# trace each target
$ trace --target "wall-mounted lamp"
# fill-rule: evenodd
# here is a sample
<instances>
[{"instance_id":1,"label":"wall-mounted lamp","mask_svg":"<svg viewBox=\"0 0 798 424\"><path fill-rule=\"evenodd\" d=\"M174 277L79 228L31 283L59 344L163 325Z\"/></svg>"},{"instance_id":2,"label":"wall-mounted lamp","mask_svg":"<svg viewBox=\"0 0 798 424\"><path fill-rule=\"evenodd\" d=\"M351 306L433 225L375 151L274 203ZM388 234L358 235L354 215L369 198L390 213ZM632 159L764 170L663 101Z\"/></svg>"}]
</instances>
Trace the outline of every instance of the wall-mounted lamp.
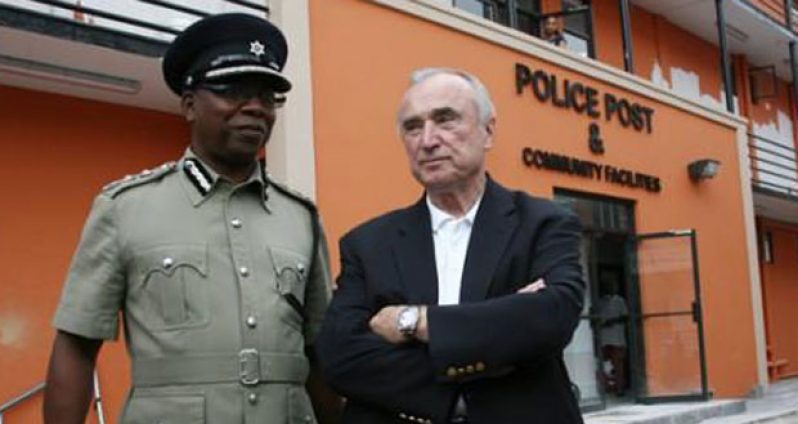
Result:
<instances>
[{"instance_id":1,"label":"wall-mounted lamp","mask_svg":"<svg viewBox=\"0 0 798 424\"><path fill-rule=\"evenodd\" d=\"M702 159L691 162L688 166L688 172L691 179L697 182L704 179L709 179L714 177L719 173L720 162L713 159Z\"/></svg>"}]
</instances>

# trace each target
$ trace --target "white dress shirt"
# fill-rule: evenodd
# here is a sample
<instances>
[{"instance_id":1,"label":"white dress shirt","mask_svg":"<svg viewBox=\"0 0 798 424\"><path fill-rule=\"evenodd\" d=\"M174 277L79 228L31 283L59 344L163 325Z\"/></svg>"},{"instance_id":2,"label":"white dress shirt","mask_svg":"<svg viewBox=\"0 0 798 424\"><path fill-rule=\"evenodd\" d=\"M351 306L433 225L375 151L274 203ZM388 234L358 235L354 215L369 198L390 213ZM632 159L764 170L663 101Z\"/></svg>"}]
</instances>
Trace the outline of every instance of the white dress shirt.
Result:
<instances>
[{"instance_id":1,"label":"white dress shirt","mask_svg":"<svg viewBox=\"0 0 798 424\"><path fill-rule=\"evenodd\" d=\"M435 258L438 281L438 305L457 305L460 300L461 282L465 260L474 221L482 196L480 196L464 216L456 218L434 205L428 195L426 199L430 213L435 252Z\"/></svg>"}]
</instances>

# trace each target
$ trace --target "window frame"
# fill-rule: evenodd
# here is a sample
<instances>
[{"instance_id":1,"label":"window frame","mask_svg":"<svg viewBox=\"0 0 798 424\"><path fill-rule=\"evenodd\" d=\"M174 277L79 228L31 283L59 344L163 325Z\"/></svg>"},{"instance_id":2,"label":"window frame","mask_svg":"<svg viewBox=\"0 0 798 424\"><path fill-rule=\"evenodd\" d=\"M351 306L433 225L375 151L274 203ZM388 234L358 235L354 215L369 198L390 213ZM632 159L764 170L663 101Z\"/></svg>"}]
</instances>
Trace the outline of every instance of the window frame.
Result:
<instances>
[{"instance_id":1,"label":"window frame","mask_svg":"<svg viewBox=\"0 0 798 424\"><path fill-rule=\"evenodd\" d=\"M586 14L586 34L576 31L565 26L562 30L571 36L584 40L587 45L588 58L596 59L595 38L595 33L593 29L593 9L592 0L580 0L584 9L574 12L568 10L546 13L541 13L541 0L533 0L532 10L523 10L518 0L469 0L482 4L484 8L482 17L496 23L535 37L540 38L541 22L551 16L561 17L569 15ZM528 18L533 22L531 30L520 28L520 19L522 15ZM473 12L457 4L464 0L451 0L452 7L471 13ZM505 8L507 12L507 22L502 22L500 8Z\"/></svg>"}]
</instances>

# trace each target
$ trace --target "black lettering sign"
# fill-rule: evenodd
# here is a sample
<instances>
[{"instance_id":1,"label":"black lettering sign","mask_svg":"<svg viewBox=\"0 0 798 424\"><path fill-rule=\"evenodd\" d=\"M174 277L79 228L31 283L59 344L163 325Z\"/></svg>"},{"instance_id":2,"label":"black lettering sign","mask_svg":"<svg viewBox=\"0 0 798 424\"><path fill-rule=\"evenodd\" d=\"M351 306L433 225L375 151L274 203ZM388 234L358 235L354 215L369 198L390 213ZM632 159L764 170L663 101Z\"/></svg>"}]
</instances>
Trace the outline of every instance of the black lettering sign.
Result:
<instances>
[{"instance_id":1,"label":"black lettering sign","mask_svg":"<svg viewBox=\"0 0 798 424\"><path fill-rule=\"evenodd\" d=\"M579 114L588 116L593 119L601 119L600 94L598 90L583 83L565 78L561 79L556 75L548 73L542 69L534 70L523 64L515 63L515 76L516 94L522 95L527 87L539 102L550 103L555 107L572 110ZM653 129L653 121L654 109L609 93L604 93L603 98L604 105L603 112L605 121L617 121L625 128L632 128L639 132L645 131L650 134Z\"/></svg>"},{"instance_id":2,"label":"black lettering sign","mask_svg":"<svg viewBox=\"0 0 798 424\"><path fill-rule=\"evenodd\" d=\"M522 160L525 166L554 171L589 179L606 182L635 189L642 189L649 192L656 193L661 192L661 183L658 177L630 170L580 159L561 154L525 147L522 151Z\"/></svg>"}]
</instances>

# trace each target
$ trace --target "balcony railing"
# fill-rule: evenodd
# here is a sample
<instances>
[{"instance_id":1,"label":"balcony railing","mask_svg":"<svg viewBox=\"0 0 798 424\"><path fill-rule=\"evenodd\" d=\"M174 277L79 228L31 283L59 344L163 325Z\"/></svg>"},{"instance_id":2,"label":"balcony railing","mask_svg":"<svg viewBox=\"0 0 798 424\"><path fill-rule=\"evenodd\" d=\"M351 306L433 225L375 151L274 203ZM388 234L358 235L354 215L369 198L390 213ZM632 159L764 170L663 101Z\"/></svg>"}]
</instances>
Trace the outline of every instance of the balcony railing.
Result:
<instances>
[{"instance_id":1,"label":"balcony railing","mask_svg":"<svg viewBox=\"0 0 798 424\"><path fill-rule=\"evenodd\" d=\"M24 18L32 16L47 19L51 21L76 25L84 29L97 29L108 32L135 37L158 43L167 43L184 28L199 18L212 14L226 12L239 12L250 13L265 17L269 16L268 0L193 0L189 2L176 0L0 0L0 25L23 26L22 29L47 33L49 22L36 24L34 20Z\"/></svg>"},{"instance_id":2,"label":"balcony railing","mask_svg":"<svg viewBox=\"0 0 798 424\"><path fill-rule=\"evenodd\" d=\"M792 140L788 142L781 142L753 134L749 134L749 146L750 164L752 172L752 184L756 187L764 189L771 192L789 196L798 199L798 155Z\"/></svg>"},{"instance_id":3,"label":"balcony railing","mask_svg":"<svg viewBox=\"0 0 798 424\"><path fill-rule=\"evenodd\" d=\"M772 19L787 28L792 26L792 32L798 32L798 1L792 0L742 0L750 3ZM789 17L787 11L790 10Z\"/></svg>"}]
</instances>

